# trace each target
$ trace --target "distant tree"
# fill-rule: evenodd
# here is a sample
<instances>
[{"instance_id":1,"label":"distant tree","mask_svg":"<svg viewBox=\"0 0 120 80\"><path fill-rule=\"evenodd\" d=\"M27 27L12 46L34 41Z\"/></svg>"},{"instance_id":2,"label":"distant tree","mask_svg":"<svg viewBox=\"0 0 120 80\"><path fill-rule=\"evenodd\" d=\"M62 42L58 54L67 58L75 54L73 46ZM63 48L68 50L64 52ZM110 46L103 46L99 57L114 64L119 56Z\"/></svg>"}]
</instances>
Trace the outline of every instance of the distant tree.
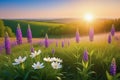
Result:
<instances>
[{"instance_id":1,"label":"distant tree","mask_svg":"<svg viewBox=\"0 0 120 80\"><path fill-rule=\"evenodd\" d=\"M45 33L45 31L44 30L40 30L40 37L44 37Z\"/></svg>"},{"instance_id":2,"label":"distant tree","mask_svg":"<svg viewBox=\"0 0 120 80\"><path fill-rule=\"evenodd\" d=\"M3 37L5 33L4 32L5 29L4 24L2 20L0 20L0 37Z\"/></svg>"},{"instance_id":3,"label":"distant tree","mask_svg":"<svg viewBox=\"0 0 120 80\"><path fill-rule=\"evenodd\" d=\"M15 36L15 35L12 31L10 27L6 26L4 26L4 23L1 19L0 22L0 37L4 37L6 31L8 33L9 37L11 37Z\"/></svg>"},{"instance_id":4,"label":"distant tree","mask_svg":"<svg viewBox=\"0 0 120 80\"><path fill-rule=\"evenodd\" d=\"M12 31L10 27L6 26L5 28L5 32L7 32L10 38L11 37L15 37L15 35Z\"/></svg>"}]
</instances>

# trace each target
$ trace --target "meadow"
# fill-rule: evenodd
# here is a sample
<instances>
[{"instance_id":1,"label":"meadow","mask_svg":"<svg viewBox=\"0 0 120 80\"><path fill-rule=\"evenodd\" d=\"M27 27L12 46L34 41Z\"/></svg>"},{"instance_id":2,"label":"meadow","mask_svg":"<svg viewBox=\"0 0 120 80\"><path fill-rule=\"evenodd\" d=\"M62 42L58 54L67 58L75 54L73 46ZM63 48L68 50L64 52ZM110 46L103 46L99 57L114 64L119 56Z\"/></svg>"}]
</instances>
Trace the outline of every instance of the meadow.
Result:
<instances>
[{"instance_id":1,"label":"meadow","mask_svg":"<svg viewBox=\"0 0 120 80\"><path fill-rule=\"evenodd\" d=\"M120 64L120 42L119 33L116 33L115 36L112 37L112 42L110 43L108 43L108 33L105 34L95 35L94 38L93 42L89 40L89 36L81 37L79 43L76 42L75 38L71 38L49 39L48 37L48 39L50 43L48 47L47 48L45 47L44 38L42 39L37 39L37 42L33 37L33 46L35 51L41 50L41 53L33 58L30 57L31 53L31 44L27 43L25 39L24 38L25 43L20 45L17 45L11 49L11 54L7 55L4 48L4 51L3 49L0 55L0 80L119 80ZM110 68L111 62L114 57L116 61L117 71L117 78L109 78L107 79L106 71L110 72ZM51 66L51 61L50 63L49 59L47 61L43 58L49 58L47 57L53 58L54 57L58 58L63 61L59 63L63 66L60 68L56 69ZM26 56L27 57L26 61L22 63L17 65L13 65L14 61L14 59L19 58L17 57L22 56L22 58ZM44 65L43 69L42 67L38 69L34 69L32 66L33 63L37 63L38 62L43 63ZM86 49L88 53L88 59L86 63L83 58L84 55Z\"/></svg>"},{"instance_id":2,"label":"meadow","mask_svg":"<svg viewBox=\"0 0 120 80\"><path fill-rule=\"evenodd\" d=\"M0 80L120 80L120 8L120 0L0 0Z\"/></svg>"}]
</instances>

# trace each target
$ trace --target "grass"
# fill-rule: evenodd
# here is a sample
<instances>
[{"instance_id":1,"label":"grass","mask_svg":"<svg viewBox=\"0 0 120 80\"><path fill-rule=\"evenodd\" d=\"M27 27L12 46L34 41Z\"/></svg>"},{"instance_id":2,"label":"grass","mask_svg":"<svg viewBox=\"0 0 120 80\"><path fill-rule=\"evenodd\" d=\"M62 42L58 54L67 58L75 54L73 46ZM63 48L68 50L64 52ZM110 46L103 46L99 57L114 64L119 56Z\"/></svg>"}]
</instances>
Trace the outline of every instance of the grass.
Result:
<instances>
[{"instance_id":1,"label":"grass","mask_svg":"<svg viewBox=\"0 0 120 80\"><path fill-rule=\"evenodd\" d=\"M0 74L1 80L14 80L12 79L19 75L21 75L16 79L19 80L56 80L56 77L60 76L62 79L63 80L78 80L77 77L78 75L76 67L77 67L76 62L81 62L84 50L87 49L90 54L93 50L93 56L92 54L91 59L89 55L89 59L92 65L93 64L95 65L90 69L96 72L94 73L96 74L91 75L91 78L88 80L107 80L106 77L106 73L105 75L106 70L109 71L109 67L111 63L111 61L113 57L116 59L117 63L117 73L120 72L120 52L119 41L113 40L111 44L108 44L106 40L104 39L96 41L93 42L87 41L81 41L78 45L74 40L70 40L70 46L68 46L67 41L66 39L65 47L63 49L61 46L61 41L59 41L59 43L58 47L55 46L55 42L50 45L49 48L45 48L45 47L38 44L35 44L33 45L35 49L36 50L40 49L42 52L41 54L34 59L32 59L29 57L30 53L30 45L28 44L19 45L13 48L12 47L12 52L10 55L6 55L4 50L0 55ZM61 58L63 61L62 66L63 64L63 68L57 71L51 68L50 64L44 62L43 59L44 57L48 57L48 56L52 57L53 56L51 51L52 51L53 47L55 49L55 53L54 56L57 57ZM25 67L24 71L20 70L22 69L12 65L12 63L15 61L13 60L19 56L26 56L29 58L24 62ZM30 66L35 62L36 62L39 61L45 63L46 68L39 70L35 70ZM19 72L15 72L16 68L20 71L21 74L19 74ZM63 74L64 76L61 75Z\"/></svg>"}]
</instances>

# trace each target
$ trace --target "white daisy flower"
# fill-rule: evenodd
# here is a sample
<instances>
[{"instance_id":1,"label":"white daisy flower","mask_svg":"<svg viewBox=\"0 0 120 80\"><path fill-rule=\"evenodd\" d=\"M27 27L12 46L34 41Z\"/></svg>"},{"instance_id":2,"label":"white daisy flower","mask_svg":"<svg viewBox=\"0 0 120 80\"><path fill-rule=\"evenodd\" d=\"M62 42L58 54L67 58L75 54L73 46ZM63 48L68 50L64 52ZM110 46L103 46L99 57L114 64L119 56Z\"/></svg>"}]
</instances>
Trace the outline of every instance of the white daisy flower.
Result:
<instances>
[{"instance_id":1,"label":"white daisy flower","mask_svg":"<svg viewBox=\"0 0 120 80\"><path fill-rule=\"evenodd\" d=\"M35 69L39 69L44 68L44 67L43 63L38 62L36 63L35 63L31 66Z\"/></svg>"},{"instance_id":2,"label":"white daisy flower","mask_svg":"<svg viewBox=\"0 0 120 80\"><path fill-rule=\"evenodd\" d=\"M14 65L17 65L24 62L26 59L26 57L22 58L23 57L19 56L18 59L15 59L15 63L11 63Z\"/></svg>"},{"instance_id":3,"label":"white daisy flower","mask_svg":"<svg viewBox=\"0 0 120 80\"><path fill-rule=\"evenodd\" d=\"M52 62L51 65L53 68L53 69L57 69L62 68L62 65L60 63L56 62Z\"/></svg>"},{"instance_id":4,"label":"white daisy flower","mask_svg":"<svg viewBox=\"0 0 120 80\"><path fill-rule=\"evenodd\" d=\"M52 62L51 58L49 57L47 58L43 58L44 61L48 62Z\"/></svg>"},{"instance_id":5,"label":"white daisy flower","mask_svg":"<svg viewBox=\"0 0 120 80\"><path fill-rule=\"evenodd\" d=\"M56 60L55 61L59 63L62 63L62 60L60 58L56 58Z\"/></svg>"},{"instance_id":6,"label":"white daisy flower","mask_svg":"<svg viewBox=\"0 0 120 80\"><path fill-rule=\"evenodd\" d=\"M62 60L60 58L56 58L54 57L50 59L55 62L62 63Z\"/></svg>"},{"instance_id":7,"label":"white daisy flower","mask_svg":"<svg viewBox=\"0 0 120 80\"><path fill-rule=\"evenodd\" d=\"M51 59L52 63L54 61L56 61L56 59L57 58L53 57Z\"/></svg>"},{"instance_id":8,"label":"white daisy flower","mask_svg":"<svg viewBox=\"0 0 120 80\"><path fill-rule=\"evenodd\" d=\"M32 58L33 58L40 54L41 52L41 50L38 50L38 52L36 51L32 52L30 56Z\"/></svg>"}]
</instances>

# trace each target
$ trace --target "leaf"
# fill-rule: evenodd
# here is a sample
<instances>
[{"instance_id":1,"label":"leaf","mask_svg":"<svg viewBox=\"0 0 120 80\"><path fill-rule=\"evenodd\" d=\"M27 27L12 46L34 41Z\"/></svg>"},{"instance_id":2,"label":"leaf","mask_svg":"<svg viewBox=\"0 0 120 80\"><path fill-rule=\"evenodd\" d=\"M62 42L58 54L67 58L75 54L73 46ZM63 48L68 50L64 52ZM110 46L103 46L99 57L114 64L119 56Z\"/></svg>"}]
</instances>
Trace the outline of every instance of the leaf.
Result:
<instances>
[{"instance_id":1,"label":"leaf","mask_svg":"<svg viewBox=\"0 0 120 80\"><path fill-rule=\"evenodd\" d=\"M88 74L88 75L96 73L95 71L90 71Z\"/></svg>"},{"instance_id":2,"label":"leaf","mask_svg":"<svg viewBox=\"0 0 120 80\"><path fill-rule=\"evenodd\" d=\"M82 66L85 67L85 64L83 60L82 61Z\"/></svg>"},{"instance_id":3,"label":"leaf","mask_svg":"<svg viewBox=\"0 0 120 80\"><path fill-rule=\"evenodd\" d=\"M88 62L85 63L85 68L89 67L88 66Z\"/></svg>"},{"instance_id":4,"label":"leaf","mask_svg":"<svg viewBox=\"0 0 120 80\"><path fill-rule=\"evenodd\" d=\"M89 54L91 57L93 55L94 51L93 49Z\"/></svg>"},{"instance_id":5,"label":"leaf","mask_svg":"<svg viewBox=\"0 0 120 80\"><path fill-rule=\"evenodd\" d=\"M21 67L24 71L25 68L23 63L22 62Z\"/></svg>"},{"instance_id":6,"label":"leaf","mask_svg":"<svg viewBox=\"0 0 120 80\"><path fill-rule=\"evenodd\" d=\"M63 74L62 73L58 73L59 76L63 76Z\"/></svg>"},{"instance_id":7,"label":"leaf","mask_svg":"<svg viewBox=\"0 0 120 80\"><path fill-rule=\"evenodd\" d=\"M78 65L82 66L82 63L77 62L77 63L74 64Z\"/></svg>"},{"instance_id":8,"label":"leaf","mask_svg":"<svg viewBox=\"0 0 120 80\"><path fill-rule=\"evenodd\" d=\"M84 62L82 59L82 64L84 68L87 68L88 66L88 62Z\"/></svg>"},{"instance_id":9,"label":"leaf","mask_svg":"<svg viewBox=\"0 0 120 80\"><path fill-rule=\"evenodd\" d=\"M107 72L109 71L106 71L106 75L108 80L112 80L113 77Z\"/></svg>"},{"instance_id":10,"label":"leaf","mask_svg":"<svg viewBox=\"0 0 120 80\"><path fill-rule=\"evenodd\" d=\"M120 77L120 73L118 73L118 75L117 73L115 77L118 78Z\"/></svg>"},{"instance_id":11,"label":"leaf","mask_svg":"<svg viewBox=\"0 0 120 80\"><path fill-rule=\"evenodd\" d=\"M78 67L76 67L78 71L80 71L82 70Z\"/></svg>"},{"instance_id":12,"label":"leaf","mask_svg":"<svg viewBox=\"0 0 120 80\"><path fill-rule=\"evenodd\" d=\"M57 78L58 80L62 80L61 77L57 76Z\"/></svg>"},{"instance_id":13,"label":"leaf","mask_svg":"<svg viewBox=\"0 0 120 80\"><path fill-rule=\"evenodd\" d=\"M24 78L24 80L27 80L29 76L30 73L34 71L32 70L31 70L27 72Z\"/></svg>"}]
</instances>

